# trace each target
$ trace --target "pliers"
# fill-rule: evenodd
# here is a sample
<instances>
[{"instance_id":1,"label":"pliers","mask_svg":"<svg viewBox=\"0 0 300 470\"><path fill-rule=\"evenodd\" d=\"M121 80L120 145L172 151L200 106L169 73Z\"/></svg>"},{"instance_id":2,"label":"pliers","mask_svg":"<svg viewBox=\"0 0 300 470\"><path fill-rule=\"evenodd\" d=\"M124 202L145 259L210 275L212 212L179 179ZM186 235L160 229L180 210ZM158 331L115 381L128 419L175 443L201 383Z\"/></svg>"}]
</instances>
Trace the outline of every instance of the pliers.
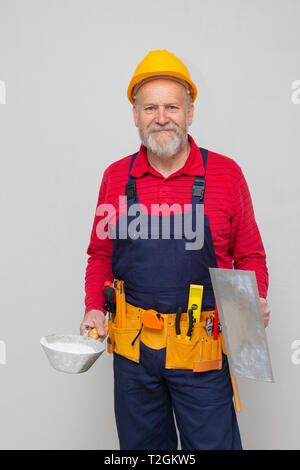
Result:
<instances>
[{"instance_id":1,"label":"pliers","mask_svg":"<svg viewBox=\"0 0 300 470\"><path fill-rule=\"evenodd\" d=\"M189 309L187 313L188 317L188 330L185 337L185 340L188 341L192 338L191 337L193 329L194 322L193 313L193 309ZM176 335L178 339L182 339L181 338L180 322L182 311L183 313L183 309L182 307L178 307L176 315L175 324Z\"/></svg>"}]
</instances>

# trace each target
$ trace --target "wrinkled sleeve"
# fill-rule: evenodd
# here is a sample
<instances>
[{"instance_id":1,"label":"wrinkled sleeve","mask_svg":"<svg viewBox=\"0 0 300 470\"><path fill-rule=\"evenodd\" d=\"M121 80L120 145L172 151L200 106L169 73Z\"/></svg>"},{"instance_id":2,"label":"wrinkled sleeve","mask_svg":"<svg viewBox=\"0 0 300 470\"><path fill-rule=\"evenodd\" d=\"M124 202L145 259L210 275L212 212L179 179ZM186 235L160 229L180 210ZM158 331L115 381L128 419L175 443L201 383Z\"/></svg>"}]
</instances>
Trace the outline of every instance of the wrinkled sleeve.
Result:
<instances>
[{"instance_id":1,"label":"wrinkled sleeve","mask_svg":"<svg viewBox=\"0 0 300 470\"><path fill-rule=\"evenodd\" d=\"M248 186L244 176L240 168L240 176L238 180L234 185L232 194L233 200L234 214L232 218L232 226L230 244L230 249L235 269L255 271L259 293L260 297L266 298L267 294L269 278L266 260L266 255L261 236L256 222L251 198Z\"/></svg>"},{"instance_id":2,"label":"wrinkled sleeve","mask_svg":"<svg viewBox=\"0 0 300 470\"><path fill-rule=\"evenodd\" d=\"M99 192L98 200L89 244L87 251L88 258L85 276L85 313L93 309L101 310L106 314L104 307L105 302L104 291L104 284L106 280L113 281L113 276L111 267L112 255L112 239L109 237L104 239L99 237L99 227L103 222L103 217L105 217L105 213L102 215L97 215L99 212L99 205L106 203L107 177L106 171L104 173Z\"/></svg>"}]
</instances>

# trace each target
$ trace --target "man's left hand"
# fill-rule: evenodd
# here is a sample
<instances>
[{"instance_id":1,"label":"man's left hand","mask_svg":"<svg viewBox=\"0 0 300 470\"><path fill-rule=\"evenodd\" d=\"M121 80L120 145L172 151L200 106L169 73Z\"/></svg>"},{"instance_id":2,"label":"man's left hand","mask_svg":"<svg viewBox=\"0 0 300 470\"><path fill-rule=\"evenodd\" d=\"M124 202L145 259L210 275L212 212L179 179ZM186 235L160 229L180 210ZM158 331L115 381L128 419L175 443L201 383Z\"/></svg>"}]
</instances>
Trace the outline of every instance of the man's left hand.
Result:
<instances>
[{"instance_id":1,"label":"man's left hand","mask_svg":"<svg viewBox=\"0 0 300 470\"><path fill-rule=\"evenodd\" d=\"M267 300L264 298L260 298L262 313L264 321L264 324L265 328L268 326L270 314L270 309L268 305Z\"/></svg>"}]
</instances>

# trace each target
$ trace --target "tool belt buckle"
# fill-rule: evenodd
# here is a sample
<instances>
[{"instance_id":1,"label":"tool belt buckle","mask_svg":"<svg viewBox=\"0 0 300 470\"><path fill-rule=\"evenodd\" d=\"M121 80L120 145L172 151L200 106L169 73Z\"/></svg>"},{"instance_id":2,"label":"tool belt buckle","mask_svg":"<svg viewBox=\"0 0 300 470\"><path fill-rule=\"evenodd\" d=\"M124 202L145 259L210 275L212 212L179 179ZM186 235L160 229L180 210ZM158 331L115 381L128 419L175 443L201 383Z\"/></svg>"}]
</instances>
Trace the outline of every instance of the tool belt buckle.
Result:
<instances>
[{"instance_id":1,"label":"tool belt buckle","mask_svg":"<svg viewBox=\"0 0 300 470\"><path fill-rule=\"evenodd\" d=\"M156 311L152 309L148 309L143 312L141 318L143 326L148 328L157 329L162 329L164 321L160 314Z\"/></svg>"}]
</instances>

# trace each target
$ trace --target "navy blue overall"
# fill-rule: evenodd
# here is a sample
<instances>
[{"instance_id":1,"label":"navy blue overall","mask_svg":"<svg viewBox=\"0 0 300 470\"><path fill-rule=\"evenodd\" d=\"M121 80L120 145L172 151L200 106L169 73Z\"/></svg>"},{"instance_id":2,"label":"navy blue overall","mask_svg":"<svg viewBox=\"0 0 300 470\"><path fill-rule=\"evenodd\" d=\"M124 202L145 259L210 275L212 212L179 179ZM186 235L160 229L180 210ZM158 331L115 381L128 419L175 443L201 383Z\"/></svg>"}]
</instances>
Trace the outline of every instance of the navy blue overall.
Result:
<instances>
[{"instance_id":1,"label":"navy blue overall","mask_svg":"<svg viewBox=\"0 0 300 470\"><path fill-rule=\"evenodd\" d=\"M116 421L121 450L168 450L177 449L177 435L174 420L175 414L182 449L241 449L241 441L232 399L232 389L226 356L223 356L223 369L197 373L191 370L165 369L165 348L158 350L151 349L141 342L140 347L140 363L132 361L114 353L115 405ZM126 188L127 200L127 222L124 215L120 216L117 222L112 256L112 271L115 278L124 280L125 285L126 301L135 306L145 309L154 309L161 313L173 313L180 306L187 311L190 284L199 284L204 285L202 311L214 310L215 301L208 267L218 267L210 229L208 216L204 216L204 243L202 248L197 250L186 250L184 233L180 239L175 236L174 227L174 214L170 214L170 239L162 238L162 219L165 215L154 216L159 224L159 237L155 239L151 238L151 223L154 219L148 215L148 238L143 238L134 233L130 237L122 238L121 234L125 221L127 229L137 214L130 215L130 206L139 202L135 186L135 180L130 173L137 153L132 156ZM194 229L196 218L196 204L204 204L205 177L196 176L193 185L190 210L192 211ZM205 169L207 160L207 150L200 148Z\"/></svg>"}]
</instances>

